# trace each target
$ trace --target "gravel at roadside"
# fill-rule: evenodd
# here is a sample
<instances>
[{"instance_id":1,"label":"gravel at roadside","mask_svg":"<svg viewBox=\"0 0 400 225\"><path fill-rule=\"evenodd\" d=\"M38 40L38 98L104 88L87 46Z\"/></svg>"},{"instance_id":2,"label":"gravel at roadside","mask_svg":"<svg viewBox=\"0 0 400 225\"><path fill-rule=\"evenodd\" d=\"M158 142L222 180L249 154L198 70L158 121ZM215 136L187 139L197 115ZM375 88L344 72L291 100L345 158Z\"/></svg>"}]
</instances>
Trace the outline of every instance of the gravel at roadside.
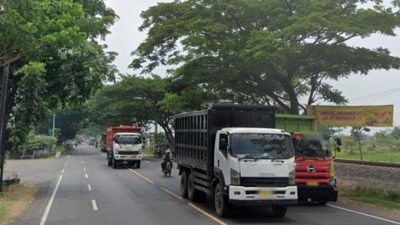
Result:
<instances>
[{"instance_id":1,"label":"gravel at roadside","mask_svg":"<svg viewBox=\"0 0 400 225\"><path fill-rule=\"evenodd\" d=\"M400 168L396 168L382 167L366 165L361 165L345 163L339 163L335 162L335 167L339 183L341 183L346 186L360 185L370 187L374 187L386 190L396 191L400 191Z\"/></svg>"}]
</instances>

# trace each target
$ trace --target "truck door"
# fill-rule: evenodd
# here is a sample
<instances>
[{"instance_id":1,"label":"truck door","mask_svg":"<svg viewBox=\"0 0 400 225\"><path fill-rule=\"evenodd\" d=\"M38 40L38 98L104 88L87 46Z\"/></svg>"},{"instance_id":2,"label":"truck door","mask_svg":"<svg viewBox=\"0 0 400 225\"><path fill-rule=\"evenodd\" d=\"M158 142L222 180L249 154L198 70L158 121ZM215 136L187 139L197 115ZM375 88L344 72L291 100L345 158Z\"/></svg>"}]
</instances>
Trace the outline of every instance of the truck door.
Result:
<instances>
[{"instance_id":1,"label":"truck door","mask_svg":"<svg viewBox=\"0 0 400 225\"><path fill-rule=\"evenodd\" d=\"M229 168L229 163L227 159L228 157L228 135L227 133L217 132L215 143L214 159L214 168L219 172L217 173L222 173L224 180L226 185L230 184L230 180L229 173L230 172Z\"/></svg>"}]
</instances>

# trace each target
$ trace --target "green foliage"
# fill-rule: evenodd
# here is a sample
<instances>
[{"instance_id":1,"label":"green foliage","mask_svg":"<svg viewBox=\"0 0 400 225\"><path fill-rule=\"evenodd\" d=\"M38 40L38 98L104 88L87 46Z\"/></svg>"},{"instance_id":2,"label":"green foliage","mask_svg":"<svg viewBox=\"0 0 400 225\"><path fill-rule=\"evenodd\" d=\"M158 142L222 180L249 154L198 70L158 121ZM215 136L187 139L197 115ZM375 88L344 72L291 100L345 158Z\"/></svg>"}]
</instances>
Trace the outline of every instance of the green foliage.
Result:
<instances>
[{"instance_id":1,"label":"green foliage","mask_svg":"<svg viewBox=\"0 0 400 225\"><path fill-rule=\"evenodd\" d=\"M55 128L57 135L56 136L60 143L66 140L73 139L78 132L80 130L88 125L88 115L89 117L88 109L83 105L81 106L70 106L63 109L55 112ZM42 121L36 129L38 133L45 134L51 134L52 130L53 120L53 115L49 115L46 120Z\"/></svg>"},{"instance_id":2,"label":"green foliage","mask_svg":"<svg viewBox=\"0 0 400 225\"><path fill-rule=\"evenodd\" d=\"M43 145L52 146L56 144L57 140L56 138L50 136L36 135L30 133L27 137L25 144L28 148L33 148L43 146Z\"/></svg>"},{"instance_id":3,"label":"green foliage","mask_svg":"<svg viewBox=\"0 0 400 225\"><path fill-rule=\"evenodd\" d=\"M308 100L306 104L313 104L319 99L342 105L347 102L340 91L327 84L327 80L336 80L347 76L352 73L366 74L373 69L388 69L400 67L400 58L391 56L389 50L380 48L372 49L351 46L346 41L356 37L364 38L377 33L394 36L394 30L400 26L398 4L394 3L387 8L379 1L370 0L320 1L309 0L301 1L242 0L193 0L177 1L169 3L161 3L150 8L141 15L144 21L139 30L148 30L147 39L133 52L134 58L131 64L132 68L141 69L143 73L148 73L160 65L175 65L179 67L174 71L174 82L181 84L174 92L193 89L199 90L220 99L241 103L272 104L278 105L282 111L296 114L305 106L300 104L299 99L305 96ZM167 96L166 105L177 101L177 96ZM374 7L359 7L367 3Z\"/></svg>"},{"instance_id":4,"label":"green foliage","mask_svg":"<svg viewBox=\"0 0 400 225\"><path fill-rule=\"evenodd\" d=\"M10 63L11 68L8 106L6 111L9 116L8 129L9 148L14 148L23 143L32 126L43 120L50 112L68 105L77 105L82 103L93 93L102 86L102 81L114 79L115 67L111 64L115 57L115 53L105 51L106 46L99 44L96 39L105 36L117 17L113 10L106 7L103 0L60 0L56 1L50 0L1 0L0 5L0 68Z\"/></svg>"},{"instance_id":5,"label":"green foliage","mask_svg":"<svg viewBox=\"0 0 400 225\"><path fill-rule=\"evenodd\" d=\"M384 130L376 133L370 138L366 139L360 138L360 144L361 150L363 154L363 159L366 161L389 162L394 163L400 163L400 139L396 138L392 135L398 131L398 128L395 128L391 130ZM358 138L354 137L342 137L343 142L344 144L341 152L336 154L337 158L344 159L352 159L359 160L361 157L353 152L353 145L358 145ZM364 136L362 133L360 137Z\"/></svg>"},{"instance_id":6,"label":"green foliage","mask_svg":"<svg viewBox=\"0 0 400 225\"><path fill-rule=\"evenodd\" d=\"M104 127L108 127L123 124L137 124L140 126L144 126L153 121L160 125L164 130L167 136L168 141L172 143L172 117L175 113L164 106L166 105L161 104L167 93L167 81L155 75L149 78L135 77L137 76L127 77L129 76L122 77L122 80L113 85L108 85L101 90L87 103L90 110L90 115L91 121Z\"/></svg>"},{"instance_id":7,"label":"green foliage","mask_svg":"<svg viewBox=\"0 0 400 225\"><path fill-rule=\"evenodd\" d=\"M400 209L400 190L383 190L370 187L361 186L357 186L354 188L341 188L341 196L347 198L348 198L366 203L381 206L386 208L395 209Z\"/></svg>"}]
</instances>

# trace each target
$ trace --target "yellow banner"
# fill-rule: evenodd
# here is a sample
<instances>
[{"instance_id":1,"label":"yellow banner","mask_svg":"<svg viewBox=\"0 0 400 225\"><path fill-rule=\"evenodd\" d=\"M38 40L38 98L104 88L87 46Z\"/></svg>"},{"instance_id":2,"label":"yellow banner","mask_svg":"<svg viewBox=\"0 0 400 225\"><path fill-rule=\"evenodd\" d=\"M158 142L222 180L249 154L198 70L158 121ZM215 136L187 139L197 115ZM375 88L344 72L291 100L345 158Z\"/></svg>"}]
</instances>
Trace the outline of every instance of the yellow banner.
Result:
<instances>
[{"instance_id":1,"label":"yellow banner","mask_svg":"<svg viewBox=\"0 0 400 225\"><path fill-rule=\"evenodd\" d=\"M394 107L393 105L371 106L314 106L308 105L307 110L308 114L316 117L317 122L319 125L334 126L341 126L364 127L366 126L371 127L393 127L393 111Z\"/></svg>"}]
</instances>

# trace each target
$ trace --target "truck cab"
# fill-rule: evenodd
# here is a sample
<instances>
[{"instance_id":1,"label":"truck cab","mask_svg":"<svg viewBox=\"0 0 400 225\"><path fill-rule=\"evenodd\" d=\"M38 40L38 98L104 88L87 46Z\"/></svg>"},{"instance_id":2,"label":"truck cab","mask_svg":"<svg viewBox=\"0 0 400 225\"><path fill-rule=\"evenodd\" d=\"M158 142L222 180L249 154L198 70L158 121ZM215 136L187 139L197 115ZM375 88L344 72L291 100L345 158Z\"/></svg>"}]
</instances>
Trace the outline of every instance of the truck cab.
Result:
<instances>
[{"instance_id":1,"label":"truck cab","mask_svg":"<svg viewBox=\"0 0 400 225\"><path fill-rule=\"evenodd\" d=\"M121 125L117 127L111 127L107 129L106 140L106 147L108 166L115 168L122 164L130 165L134 165L139 169L141 165L143 146L144 146L142 132L141 128L134 126L127 126Z\"/></svg>"},{"instance_id":2,"label":"truck cab","mask_svg":"<svg viewBox=\"0 0 400 225\"><path fill-rule=\"evenodd\" d=\"M124 162L135 163L139 163L142 158L142 150L143 148L142 137L140 134L136 133L116 133L113 138L113 155L116 160Z\"/></svg>"},{"instance_id":3,"label":"truck cab","mask_svg":"<svg viewBox=\"0 0 400 225\"><path fill-rule=\"evenodd\" d=\"M255 128L225 128L217 132L214 153L214 172L219 174L219 180L223 180L227 195L230 203L236 205L252 206L257 205L288 205L297 203L297 188L295 185L295 164L293 146L290 134L277 129Z\"/></svg>"},{"instance_id":4,"label":"truck cab","mask_svg":"<svg viewBox=\"0 0 400 225\"><path fill-rule=\"evenodd\" d=\"M337 201L338 193L336 185L336 174L334 168L334 163L331 148L332 150L329 140L317 135L306 135L298 133L292 134L296 157L296 184L298 185L299 193L299 202L314 202L322 205L327 203L329 201Z\"/></svg>"}]
</instances>

